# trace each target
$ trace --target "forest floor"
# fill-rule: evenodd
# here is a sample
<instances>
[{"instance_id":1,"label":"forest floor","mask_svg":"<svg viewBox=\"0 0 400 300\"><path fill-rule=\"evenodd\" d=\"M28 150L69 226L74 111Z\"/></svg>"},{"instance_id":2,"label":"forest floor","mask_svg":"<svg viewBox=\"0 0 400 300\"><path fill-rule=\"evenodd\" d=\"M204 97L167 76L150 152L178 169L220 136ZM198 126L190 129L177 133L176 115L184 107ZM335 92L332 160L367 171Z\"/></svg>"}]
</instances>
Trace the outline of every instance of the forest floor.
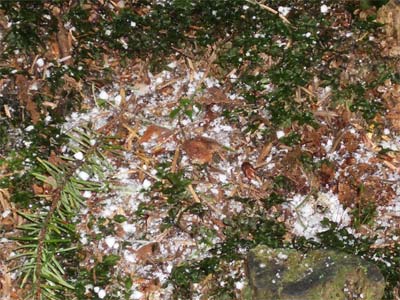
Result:
<instances>
[{"instance_id":1,"label":"forest floor","mask_svg":"<svg viewBox=\"0 0 400 300\"><path fill-rule=\"evenodd\" d=\"M28 299L54 299L68 295L73 299L239 299L246 284L244 262L248 250L259 244L305 251L317 248L331 248L354 254L377 264L387 281L385 299L400 299L400 245L400 133L400 79L394 47L377 21L377 7L370 5L361 8L353 1L309 1L271 1L270 5L249 1L222 1L145 1L131 4L114 1L100 1L83 5L33 2L0 3L0 31L2 59L0 66L0 228L2 235L0 257L0 299L21 299L29 290L34 292Z\"/></svg>"}]
</instances>

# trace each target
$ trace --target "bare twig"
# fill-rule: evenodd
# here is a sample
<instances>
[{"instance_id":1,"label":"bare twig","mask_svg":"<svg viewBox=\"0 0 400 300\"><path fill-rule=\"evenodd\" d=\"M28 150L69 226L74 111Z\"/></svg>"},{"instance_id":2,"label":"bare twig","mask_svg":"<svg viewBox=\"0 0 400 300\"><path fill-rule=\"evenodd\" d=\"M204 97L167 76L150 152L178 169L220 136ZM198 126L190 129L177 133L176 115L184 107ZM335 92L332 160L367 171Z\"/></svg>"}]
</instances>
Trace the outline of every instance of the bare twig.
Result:
<instances>
[{"instance_id":1,"label":"bare twig","mask_svg":"<svg viewBox=\"0 0 400 300\"><path fill-rule=\"evenodd\" d=\"M279 18L283 20L284 23L291 25L290 21L284 16L281 14L276 10L264 4L260 3L256 1L250 0L246 0L247 2L252 4L257 5L262 8L274 14L278 15Z\"/></svg>"},{"instance_id":2,"label":"bare twig","mask_svg":"<svg viewBox=\"0 0 400 300\"><path fill-rule=\"evenodd\" d=\"M192 196L195 201L195 202L200 203L201 201L197 194L196 193L192 185L190 183L188 186L189 192L190 192Z\"/></svg>"},{"instance_id":3,"label":"bare twig","mask_svg":"<svg viewBox=\"0 0 400 300\"><path fill-rule=\"evenodd\" d=\"M180 154L180 149L179 144L176 148L174 155L174 156L171 167L171 172L174 173L177 171L178 165L178 161Z\"/></svg>"}]
</instances>

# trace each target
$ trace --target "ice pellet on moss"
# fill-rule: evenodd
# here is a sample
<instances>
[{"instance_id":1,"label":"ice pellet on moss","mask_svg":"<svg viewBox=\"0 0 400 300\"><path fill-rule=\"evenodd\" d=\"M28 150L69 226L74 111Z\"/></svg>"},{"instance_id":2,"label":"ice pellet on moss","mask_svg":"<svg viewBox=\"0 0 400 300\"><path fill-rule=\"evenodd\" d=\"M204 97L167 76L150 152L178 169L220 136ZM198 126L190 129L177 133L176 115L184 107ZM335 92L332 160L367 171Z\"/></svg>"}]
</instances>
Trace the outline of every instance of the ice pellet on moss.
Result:
<instances>
[{"instance_id":1,"label":"ice pellet on moss","mask_svg":"<svg viewBox=\"0 0 400 300\"><path fill-rule=\"evenodd\" d=\"M42 67L44 66L44 60L41 58L39 58L36 62L37 66L41 68Z\"/></svg>"},{"instance_id":2,"label":"ice pellet on moss","mask_svg":"<svg viewBox=\"0 0 400 300\"><path fill-rule=\"evenodd\" d=\"M320 8L321 13L325 14L328 13L329 9L329 7L327 5L323 4Z\"/></svg>"},{"instance_id":3,"label":"ice pellet on moss","mask_svg":"<svg viewBox=\"0 0 400 300\"><path fill-rule=\"evenodd\" d=\"M281 15L286 16L288 15L291 9L291 7L287 7L281 6L279 8L278 6L278 11Z\"/></svg>"},{"instance_id":4,"label":"ice pellet on moss","mask_svg":"<svg viewBox=\"0 0 400 300\"><path fill-rule=\"evenodd\" d=\"M235 288L239 290L242 290L244 286L244 282L240 281L236 282L235 283Z\"/></svg>"},{"instance_id":5,"label":"ice pellet on moss","mask_svg":"<svg viewBox=\"0 0 400 300\"><path fill-rule=\"evenodd\" d=\"M285 136L285 135L284 131L277 131L276 134L277 138L279 139Z\"/></svg>"},{"instance_id":6,"label":"ice pellet on moss","mask_svg":"<svg viewBox=\"0 0 400 300\"><path fill-rule=\"evenodd\" d=\"M278 258L282 260L285 260L289 257L285 254L280 252L279 254L278 252Z\"/></svg>"}]
</instances>

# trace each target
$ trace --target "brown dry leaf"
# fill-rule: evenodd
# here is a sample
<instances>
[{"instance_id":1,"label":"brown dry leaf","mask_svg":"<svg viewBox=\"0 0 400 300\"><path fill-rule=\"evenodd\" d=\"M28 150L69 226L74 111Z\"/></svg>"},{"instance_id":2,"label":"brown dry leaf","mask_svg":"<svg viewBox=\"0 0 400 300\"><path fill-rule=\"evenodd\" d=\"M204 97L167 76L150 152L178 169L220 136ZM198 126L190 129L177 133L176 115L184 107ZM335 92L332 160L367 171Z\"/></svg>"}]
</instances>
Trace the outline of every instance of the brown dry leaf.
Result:
<instances>
[{"instance_id":1,"label":"brown dry leaf","mask_svg":"<svg viewBox=\"0 0 400 300\"><path fill-rule=\"evenodd\" d=\"M29 113L33 124L36 124L40 119L40 113L36 104L32 99L32 98L28 91L29 91L30 84L29 82L24 75L18 74L16 76L16 84L18 87L19 91L17 97L21 105L22 106L26 108L26 109Z\"/></svg>"},{"instance_id":2,"label":"brown dry leaf","mask_svg":"<svg viewBox=\"0 0 400 300\"><path fill-rule=\"evenodd\" d=\"M146 285L142 286L142 292L144 293L145 297L144 299L156 299L158 298L154 295L152 294L156 294L157 296L157 292L160 288L160 283L158 279L156 277L156 279L149 281Z\"/></svg>"},{"instance_id":3,"label":"brown dry leaf","mask_svg":"<svg viewBox=\"0 0 400 300\"><path fill-rule=\"evenodd\" d=\"M360 193L360 197L363 203L375 203L380 206L384 206L389 202L393 200L396 194L391 185L392 184L387 184L383 182L379 177L374 176L370 176L364 181L363 188L362 192Z\"/></svg>"},{"instance_id":4,"label":"brown dry leaf","mask_svg":"<svg viewBox=\"0 0 400 300\"><path fill-rule=\"evenodd\" d=\"M45 187L45 193L46 191L47 190L53 190L57 188L58 184L55 178L51 176L49 176L46 178Z\"/></svg>"},{"instance_id":5,"label":"brown dry leaf","mask_svg":"<svg viewBox=\"0 0 400 300\"><path fill-rule=\"evenodd\" d=\"M260 153L256 163L257 166L263 163L266 157L269 155L272 148L272 143L266 143L263 147Z\"/></svg>"},{"instance_id":6,"label":"brown dry leaf","mask_svg":"<svg viewBox=\"0 0 400 300\"><path fill-rule=\"evenodd\" d=\"M171 172L174 173L175 173L178 167L178 161L180 154L180 149L179 145L178 145L175 150L175 151L173 159L171 166Z\"/></svg>"},{"instance_id":7,"label":"brown dry leaf","mask_svg":"<svg viewBox=\"0 0 400 300\"><path fill-rule=\"evenodd\" d=\"M355 202L357 197L357 192L353 189L351 188L347 182L339 182L338 187L338 196L340 203L344 204L347 206L349 206Z\"/></svg>"},{"instance_id":8,"label":"brown dry leaf","mask_svg":"<svg viewBox=\"0 0 400 300\"><path fill-rule=\"evenodd\" d=\"M131 128L130 126L126 124L122 124L122 125L127 131L128 132L126 137L125 138L124 148L128 151L132 150L133 146L133 142L139 138L139 136L137 132L137 128Z\"/></svg>"},{"instance_id":9,"label":"brown dry leaf","mask_svg":"<svg viewBox=\"0 0 400 300\"><path fill-rule=\"evenodd\" d=\"M389 109L389 113L386 115L387 119L391 122L392 129L398 132L399 130L400 132L400 103L397 103L394 107Z\"/></svg>"},{"instance_id":10,"label":"brown dry leaf","mask_svg":"<svg viewBox=\"0 0 400 300\"><path fill-rule=\"evenodd\" d=\"M246 162L243 163L241 167L242 171L245 175L247 178L251 180L251 179L255 178L256 174L256 170L254 168L250 163L246 161Z\"/></svg>"},{"instance_id":11,"label":"brown dry leaf","mask_svg":"<svg viewBox=\"0 0 400 300\"><path fill-rule=\"evenodd\" d=\"M173 94L174 90L175 89L171 86L167 86L161 89L160 90L159 92L164 96L169 96Z\"/></svg>"},{"instance_id":12,"label":"brown dry leaf","mask_svg":"<svg viewBox=\"0 0 400 300\"><path fill-rule=\"evenodd\" d=\"M72 39L69 33L65 28L61 18L59 16L58 19L58 31L56 36L61 56L60 59L66 58L71 56L72 50ZM66 59L66 64L68 64L72 61L70 59Z\"/></svg>"},{"instance_id":13,"label":"brown dry leaf","mask_svg":"<svg viewBox=\"0 0 400 300\"><path fill-rule=\"evenodd\" d=\"M200 97L196 101L202 104L208 104L206 105L213 104L219 104L230 103L230 101L225 94L221 88L214 87L210 87L212 88L207 89L205 93Z\"/></svg>"},{"instance_id":14,"label":"brown dry leaf","mask_svg":"<svg viewBox=\"0 0 400 300\"><path fill-rule=\"evenodd\" d=\"M56 153L52 150L48 159L48 160L51 164L56 165L56 166L61 164L64 163L64 160L58 156L57 157Z\"/></svg>"},{"instance_id":15,"label":"brown dry leaf","mask_svg":"<svg viewBox=\"0 0 400 300\"><path fill-rule=\"evenodd\" d=\"M147 94L150 90L150 85L144 84L146 83L138 82L134 84L133 88L135 96L142 96Z\"/></svg>"},{"instance_id":16,"label":"brown dry leaf","mask_svg":"<svg viewBox=\"0 0 400 300\"><path fill-rule=\"evenodd\" d=\"M46 181L48 181L45 184L41 185L34 184L32 185L32 189L35 195L41 196L45 196L47 200L51 198L51 191L52 191L56 188L56 184L57 184L54 178L52 177L47 177Z\"/></svg>"},{"instance_id":17,"label":"brown dry leaf","mask_svg":"<svg viewBox=\"0 0 400 300\"><path fill-rule=\"evenodd\" d=\"M44 189L43 187L36 184L33 184L32 187L32 189L35 195L42 195L44 193Z\"/></svg>"},{"instance_id":18,"label":"brown dry leaf","mask_svg":"<svg viewBox=\"0 0 400 300\"><path fill-rule=\"evenodd\" d=\"M141 247L135 251L135 255L138 261L148 261L152 259L150 258L159 251L159 244L156 242L151 242Z\"/></svg>"},{"instance_id":19,"label":"brown dry leaf","mask_svg":"<svg viewBox=\"0 0 400 300\"><path fill-rule=\"evenodd\" d=\"M167 128L161 127L153 124L148 127L142 137L139 139L139 143L144 143L154 139L157 141L155 142L161 142L165 141L168 137L172 135L173 131Z\"/></svg>"},{"instance_id":20,"label":"brown dry leaf","mask_svg":"<svg viewBox=\"0 0 400 300\"><path fill-rule=\"evenodd\" d=\"M205 111L204 120L205 124L204 127L208 127L210 123L214 120L219 117L219 114L215 112L212 111L212 105L207 105Z\"/></svg>"},{"instance_id":21,"label":"brown dry leaf","mask_svg":"<svg viewBox=\"0 0 400 300\"><path fill-rule=\"evenodd\" d=\"M64 89L70 89L75 90L79 92L82 92L83 85L81 81L78 81L74 78L66 74L63 75L64 85Z\"/></svg>"},{"instance_id":22,"label":"brown dry leaf","mask_svg":"<svg viewBox=\"0 0 400 300\"><path fill-rule=\"evenodd\" d=\"M400 9L397 1L390 1L385 5L384 5L378 10L377 17L377 22L384 24L384 28L386 36L384 40L385 42L385 46L382 52L383 55L395 57L400 54L400 34L398 31L399 25Z\"/></svg>"},{"instance_id":23,"label":"brown dry leaf","mask_svg":"<svg viewBox=\"0 0 400 300\"><path fill-rule=\"evenodd\" d=\"M10 202L10 200L11 196L7 189L0 189L0 211L4 212L7 211L12 212L5 217L1 217L0 215L0 226L6 230L10 230L22 224L23 221L21 216L18 215L16 210L15 207L14 203Z\"/></svg>"},{"instance_id":24,"label":"brown dry leaf","mask_svg":"<svg viewBox=\"0 0 400 300\"><path fill-rule=\"evenodd\" d=\"M12 216L8 216L4 218L1 218L0 223L2 231L3 230L9 231L13 229L17 224L15 224L15 221Z\"/></svg>"},{"instance_id":25,"label":"brown dry leaf","mask_svg":"<svg viewBox=\"0 0 400 300\"><path fill-rule=\"evenodd\" d=\"M0 299L19 299L17 298L11 298L12 290L12 286L11 273L8 269L6 265L1 265L0 268Z\"/></svg>"},{"instance_id":26,"label":"brown dry leaf","mask_svg":"<svg viewBox=\"0 0 400 300\"><path fill-rule=\"evenodd\" d=\"M346 132L343 136L343 138L342 140L345 147L347 151L351 153L356 151L358 148L359 147L359 143L358 139L355 135L350 132Z\"/></svg>"},{"instance_id":27,"label":"brown dry leaf","mask_svg":"<svg viewBox=\"0 0 400 300\"><path fill-rule=\"evenodd\" d=\"M217 152L221 149L221 145L216 141L212 139L203 137L197 137L192 139L191 139L184 142L183 147L184 150L192 161L195 163L201 164L210 163L213 159L213 154Z\"/></svg>"},{"instance_id":28,"label":"brown dry leaf","mask_svg":"<svg viewBox=\"0 0 400 300\"><path fill-rule=\"evenodd\" d=\"M150 13L151 9L151 6L141 6L139 7L133 6L131 9L137 14L140 16L144 16Z\"/></svg>"},{"instance_id":29,"label":"brown dry leaf","mask_svg":"<svg viewBox=\"0 0 400 300\"><path fill-rule=\"evenodd\" d=\"M332 164L324 163L321 166L321 168L319 174L321 181L321 183L325 185L328 184L334 180L335 174L335 169L333 165Z\"/></svg>"},{"instance_id":30,"label":"brown dry leaf","mask_svg":"<svg viewBox=\"0 0 400 300\"><path fill-rule=\"evenodd\" d=\"M0 207L1 207L3 211L11 208L10 201L9 203L10 198L10 194L7 189L0 189Z\"/></svg>"},{"instance_id":31,"label":"brown dry leaf","mask_svg":"<svg viewBox=\"0 0 400 300\"><path fill-rule=\"evenodd\" d=\"M56 60L60 58L60 51L58 43L55 36L51 38L48 43L49 45L49 49L46 53L45 56L47 60ZM32 71L33 69L34 65L33 67L32 65Z\"/></svg>"}]
</instances>

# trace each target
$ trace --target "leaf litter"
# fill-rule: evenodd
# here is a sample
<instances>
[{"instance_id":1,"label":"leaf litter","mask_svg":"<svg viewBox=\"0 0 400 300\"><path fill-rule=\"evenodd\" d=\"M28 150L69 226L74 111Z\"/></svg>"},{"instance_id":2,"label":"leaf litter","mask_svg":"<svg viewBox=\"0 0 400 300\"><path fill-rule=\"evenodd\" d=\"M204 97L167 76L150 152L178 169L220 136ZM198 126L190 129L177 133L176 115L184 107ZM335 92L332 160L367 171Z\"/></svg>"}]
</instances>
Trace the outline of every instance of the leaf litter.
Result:
<instances>
[{"instance_id":1,"label":"leaf litter","mask_svg":"<svg viewBox=\"0 0 400 300\"><path fill-rule=\"evenodd\" d=\"M174 288L170 281L171 273L186 262L212 258L211 250L228 238L226 228L230 226L225 220L245 215L249 206L259 206L263 215L275 218L287 229L286 240L302 236L318 240L318 234L328 228L320 223L325 219L335 222L355 236L379 236L373 248L393 246L399 238L398 224L400 216L399 152L399 84L387 80L374 91L384 100L387 122L379 135L356 114L343 105L333 108L328 103L332 97L329 87L320 87L317 79L308 86L298 88L295 101L300 104L307 98L316 99L312 112L319 126L301 125L295 122L288 127L278 128L271 126L271 116L264 109L269 103L258 103L258 107L249 105L232 86L242 71L234 69L223 79L219 79L212 67L216 57L211 54L200 66L188 55L178 60L171 60L166 69L156 74L149 73L147 64L142 62L120 71L119 80L110 85L99 84L93 88L92 99L86 97L84 106L88 111L71 114L63 126L63 132L69 132L74 128L89 125L95 129L116 137L121 146L120 157L109 153L107 158L114 167L113 172L104 175L112 181L112 191L105 195L96 195L88 190L82 193L88 204L80 213L79 233L84 255L81 265L89 269L113 254L121 257L113 270L115 278L129 277L132 281L131 299L173 299ZM30 94L40 88L41 80L31 81L19 74L16 83L21 91L17 100L29 111L33 124L38 122L40 113ZM60 63L68 64L74 37L71 32L61 26L47 56L56 57ZM340 75L341 84L345 85L361 74L366 75L365 69L358 70L358 60L362 54L348 56L346 71ZM8 200L9 196L3 193L0 198L3 209L0 221L6 227L21 223ZM226 278L235 278L235 294L240 295L244 270L240 264L231 263L226 270ZM351 228L361 216L354 212L371 204L375 207L374 222L369 223L361 222L358 228ZM0 282L6 295L12 294L10 283L15 273L7 273L8 266L1 265ZM86 286L86 295L102 298L113 289L109 286ZM211 273L199 283L193 283L193 289L198 292L198 298L206 294L213 278ZM49 58L36 56L32 67L45 76ZM82 93L82 83L65 74L64 79L69 88ZM272 195L282 196L285 201L265 208L262 202ZM227 118L228 113L236 110L253 111L254 115ZM347 28L352 16L347 13L337 16L337 21ZM326 62L333 69L337 69L345 62L326 57ZM51 188L52 178L47 185L32 187L36 194L40 194ZM44 106L53 109L63 105L61 99L59 103L43 102ZM270 56L265 56L266 70L274 65ZM271 84L259 93L272 93L275 87ZM285 7L280 7L280 16L291 12ZM1 253L8 256L7 239L1 239L7 250ZM327 14L330 8L323 5L320 12ZM82 170L78 176L85 178L90 175ZM259 124L256 130L247 130L254 124ZM11 111L5 106L6 115L11 117ZM74 154L74 159L80 160L79 152ZM93 225L93 219L105 222ZM223 281L217 283L222 288L227 283ZM246 253L246 248L239 248L238 252ZM101 68L93 63L93 69Z\"/></svg>"},{"instance_id":2,"label":"leaf litter","mask_svg":"<svg viewBox=\"0 0 400 300\"><path fill-rule=\"evenodd\" d=\"M149 74L150 82L144 89L146 93L132 93L126 97L127 109L123 111L124 121L131 128L135 128L133 138L127 133L125 139L131 139L130 146L118 160L114 174L107 174L115 180L117 190L92 202L92 206L82 212L81 241L92 235L92 230L88 230L88 215L99 216L111 220L120 214L128 219L117 226L115 236L92 241L85 245L89 253L95 253L99 256L112 253L121 254L121 259L116 268L118 274L133 277L134 299L144 299L150 296L161 299L171 298L174 290L168 279L173 269L186 261L199 260L209 257L208 250L225 239L223 218L243 213L243 204L232 199L236 196L260 200L270 194L274 177L286 176L294 187L285 195L289 201L273 207L271 211L281 211L279 219L287 227L289 236L300 236L317 239L317 233L327 229L320 223L326 218L357 235L361 234L348 227L352 221L351 210L365 202L374 202L377 207L376 223L368 230L381 233L381 238L377 240L376 247L392 242L392 236L397 236L392 226L400 216L398 173L398 161L396 157L382 156L379 151L381 147L373 143L369 134L350 117L348 124L338 131L328 126L328 122L338 122L340 118L336 113L319 115L321 126L317 129L307 126L298 129L301 134L299 145L287 146L275 137L265 144L259 136L250 136L242 128L249 120L241 120L241 124L230 122L221 115L225 107L234 106L239 96L221 91L221 84L214 78L205 77L204 82L207 87L205 93L198 89L197 82L203 78L204 72L194 72L177 60L175 71L164 71L156 75ZM152 187L160 180L158 166L166 163L173 164L173 173L183 172L183 176L191 180L178 207L199 202L205 210L202 216L179 210L175 226L165 228L164 223L169 214L166 196ZM73 118L66 128L75 127L90 120L96 129L106 125L111 112L95 109ZM176 96L197 99L189 104L194 113L190 116L183 113L172 119L169 111L180 104ZM201 227L216 232L212 240L206 243L193 233L193 229ZM206 123L207 110L193 109L195 101L208 105L213 105L214 119ZM391 132L381 141L385 145L396 145L399 136ZM110 102L115 101L119 88L114 86L115 93L110 92ZM156 87L166 85L172 89L167 94ZM318 163L322 167L317 173L311 169ZM142 207L155 207L141 213ZM311 161L300 161L308 157ZM122 247L123 242L129 246Z\"/></svg>"}]
</instances>

